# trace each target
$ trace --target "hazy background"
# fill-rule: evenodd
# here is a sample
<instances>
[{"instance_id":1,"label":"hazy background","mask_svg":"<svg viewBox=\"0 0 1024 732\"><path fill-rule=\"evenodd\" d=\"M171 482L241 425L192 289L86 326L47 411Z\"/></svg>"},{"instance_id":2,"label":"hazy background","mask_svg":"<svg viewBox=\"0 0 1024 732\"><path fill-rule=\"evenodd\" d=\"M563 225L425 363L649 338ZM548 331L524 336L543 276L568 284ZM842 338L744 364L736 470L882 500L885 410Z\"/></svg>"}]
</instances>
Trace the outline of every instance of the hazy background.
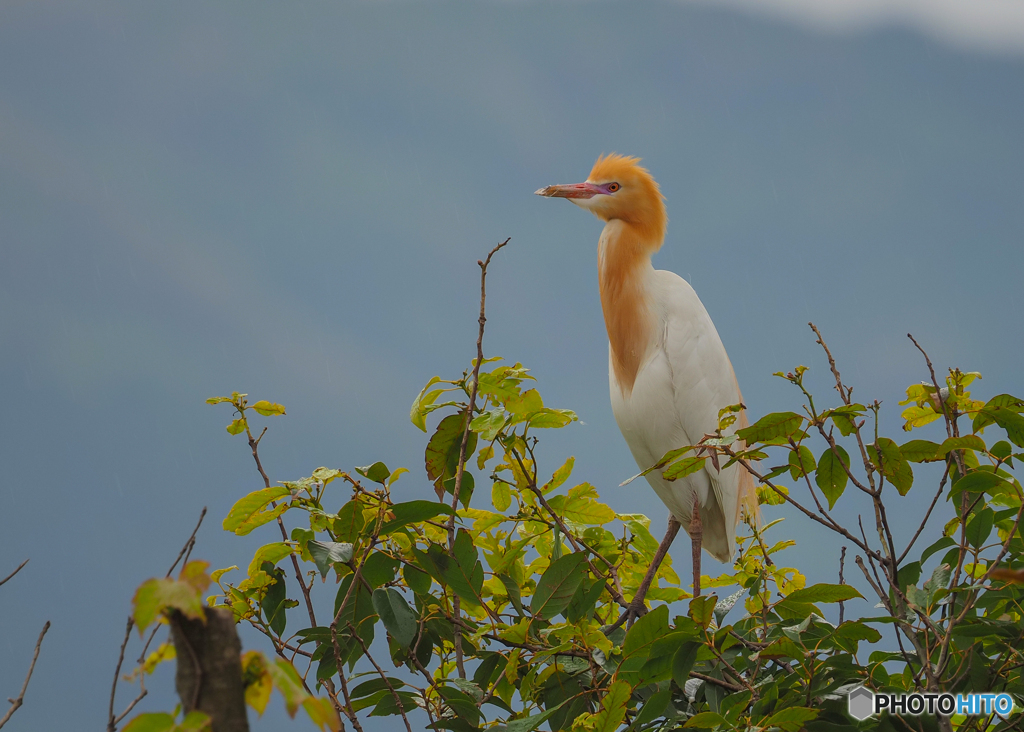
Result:
<instances>
[{"instance_id":1,"label":"hazy background","mask_svg":"<svg viewBox=\"0 0 1024 732\"><path fill-rule=\"evenodd\" d=\"M31 563L0 591L0 692L16 695L42 622L53 620L25 704L8 725L17 730L101 729L130 597L141 580L164 573L206 504L211 509L194 554L218 567L248 563L253 547L275 537L270 527L240 541L219 527L234 500L261 485L243 441L224 432L230 409L205 406L204 398L237 390L287 405L261 447L272 480L298 478L320 465L349 469L381 459L413 469L399 484L403 498L432 496L422 466L423 435L407 421L409 404L427 378L459 374L474 353L479 257L506 236L513 240L493 263L485 350L531 366L548 405L575 408L584 420L543 443L544 470L575 454L578 480L591 480L617 510L647 512L660 534L666 511L644 484L616 487L636 469L611 417L607 393L607 347L597 294L595 252L600 222L566 203L532 196L540 185L583 180L599 152L642 155L668 198L670 233L656 264L689 278L716 321L753 414L799 407L795 394L770 373L807 363L822 403L831 400L827 370L805 323L819 324L859 398L884 400L887 429L897 433L904 386L927 376L905 333L913 331L941 370L953 364L984 372L976 396L1021 390L1020 282L1024 212L1024 15L1014 3L873 3L733 0L724 4L671 2L213 3L6 2L0 15L0 577L31 556ZM795 516L773 531L800 541L782 557L818 581L835 579L840 545ZM174 707L172 665L157 674L140 711ZM913 491L895 515L905 532L927 498ZM255 730L283 728L283 706L277 697Z\"/></svg>"}]
</instances>

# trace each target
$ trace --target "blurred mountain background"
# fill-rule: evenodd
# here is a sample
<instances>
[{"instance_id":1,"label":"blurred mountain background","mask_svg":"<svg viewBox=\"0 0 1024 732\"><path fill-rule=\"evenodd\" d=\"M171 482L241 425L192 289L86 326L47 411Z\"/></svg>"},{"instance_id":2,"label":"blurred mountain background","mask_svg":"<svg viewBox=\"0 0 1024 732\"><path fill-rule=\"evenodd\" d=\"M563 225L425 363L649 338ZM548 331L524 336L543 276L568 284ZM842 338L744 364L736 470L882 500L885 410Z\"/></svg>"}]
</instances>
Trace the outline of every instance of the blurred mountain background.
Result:
<instances>
[{"instance_id":1,"label":"blurred mountain background","mask_svg":"<svg viewBox=\"0 0 1024 732\"><path fill-rule=\"evenodd\" d=\"M795 391L771 373L808 364L820 404L834 401L827 365L806 324L819 325L859 399L883 401L883 429L898 438L903 390L928 375L906 334L912 331L941 370L954 365L984 373L975 396L1021 391L1021 278L1024 250L1024 16L1008 3L771 3L564 2L199 3L7 2L0 14L0 576L29 556L31 564L0 590L0 687L5 697L19 690L40 626L53 620L25 702L7 727L13 731L101 727L130 599L139 582L165 572L206 504L211 510L193 555L221 567L247 564L254 547L274 538L268 529L241 540L221 531L220 521L237 498L261 485L245 444L223 431L231 415L203 399L237 390L285 404L289 416L272 420L261 450L272 479L295 479L322 465L347 469L379 460L413 469L398 485L402 499L432 496L422 465L425 436L408 422L408 406L427 378L460 374L474 354L479 257L507 236L513 240L491 266L485 351L527 364L549 406L574 408L585 422L544 438L542 471L576 455L576 480L590 480L616 510L646 512L660 536L666 511L646 485L617 486L637 470L611 416L607 392L607 346L595 282L598 221L571 206L531 195L544 184L582 181L598 153L614 151L642 156L663 187L672 223L657 264L691 281L720 330L752 414L800 408ZM816 581L835 581L840 547L834 538L785 510L766 508L767 517L789 516L773 533L799 541L781 557ZM174 705L172 663L158 673L140 710L171 709ZM927 499L913 491L896 513L908 536ZM253 729L283 729L287 722L279 699ZM870 613L869 603L851 603L846 614ZM366 730L391 729L392 721L374 719ZM675 547L680 568L689 550L684 541Z\"/></svg>"}]
</instances>

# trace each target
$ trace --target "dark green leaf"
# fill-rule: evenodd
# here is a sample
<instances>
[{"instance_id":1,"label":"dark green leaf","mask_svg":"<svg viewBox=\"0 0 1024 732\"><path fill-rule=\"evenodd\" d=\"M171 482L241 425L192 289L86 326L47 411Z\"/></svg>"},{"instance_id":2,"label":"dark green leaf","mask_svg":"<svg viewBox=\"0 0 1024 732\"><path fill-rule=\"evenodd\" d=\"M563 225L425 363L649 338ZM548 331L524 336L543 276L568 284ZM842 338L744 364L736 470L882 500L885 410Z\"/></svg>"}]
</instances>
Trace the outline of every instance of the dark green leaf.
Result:
<instances>
[{"instance_id":1,"label":"dark green leaf","mask_svg":"<svg viewBox=\"0 0 1024 732\"><path fill-rule=\"evenodd\" d=\"M950 546L953 546L956 542L951 537L943 536L923 551L919 563L924 564L928 558L937 552Z\"/></svg>"},{"instance_id":2,"label":"dark green leaf","mask_svg":"<svg viewBox=\"0 0 1024 732\"><path fill-rule=\"evenodd\" d=\"M286 594L285 575L284 571L276 567L270 562L263 562L260 568L275 580L267 588L263 598L260 603L263 614L270 628L280 637L284 632L286 627Z\"/></svg>"},{"instance_id":3,"label":"dark green leaf","mask_svg":"<svg viewBox=\"0 0 1024 732\"><path fill-rule=\"evenodd\" d=\"M428 594L431 584L431 578L427 573L415 568L409 564L405 564L402 569L403 576L407 584L412 591L418 594L424 595Z\"/></svg>"},{"instance_id":4,"label":"dark green leaf","mask_svg":"<svg viewBox=\"0 0 1024 732\"><path fill-rule=\"evenodd\" d=\"M384 536L402 527L427 520L442 514L452 515L453 511L451 507L443 503L424 500L416 500L407 502L395 504L391 507L394 518L383 525L380 532L380 536Z\"/></svg>"},{"instance_id":5,"label":"dark green leaf","mask_svg":"<svg viewBox=\"0 0 1024 732\"><path fill-rule=\"evenodd\" d=\"M965 533L969 543L977 549L981 547L988 538L993 527L994 519L994 511L987 507L982 510L974 514L967 524Z\"/></svg>"},{"instance_id":6,"label":"dark green leaf","mask_svg":"<svg viewBox=\"0 0 1024 732\"><path fill-rule=\"evenodd\" d=\"M372 597L373 606L388 632L404 649L411 646L418 632L418 618L416 614L410 607L400 592L392 588L373 590Z\"/></svg>"},{"instance_id":7,"label":"dark green leaf","mask_svg":"<svg viewBox=\"0 0 1024 732\"><path fill-rule=\"evenodd\" d=\"M531 601L531 611L534 616L550 620L566 608L583 580L585 572L585 554L581 552L567 555L551 563L538 582L536 590Z\"/></svg>"},{"instance_id":8,"label":"dark green leaf","mask_svg":"<svg viewBox=\"0 0 1024 732\"><path fill-rule=\"evenodd\" d=\"M308 550L322 576L325 577L333 563L346 563L352 560L353 552L353 545L349 543L310 541L307 545Z\"/></svg>"},{"instance_id":9,"label":"dark green leaf","mask_svg":"<svg viewBox=\"0 0 1024 732\"><path fill-rule=\"evenodd\" d=\"M399 564L399 560L383 552L374 552L367 559L363 565L362 576L368 583L374 589L394 580Z\"/></svg>"},{"instance_id":10,"label":"dark green leaf","mask_svg":"<svg viewBox=\"0 0 1024 732\"><path fill-rule=\"evenodd\" d=\"M649 652L650 645L668 633L668 605L660 605L637 620L628 631L623 646L623 657L627 658L639 654L646 656Z\"/></svg>"},{"instance_id":11,"label":"dark green leaf","mask_svg":"<svg viewBox=\"0 0 1024 732\"><path fill-rule=\"evenodd\" d=\"M680 646L673 659L672 675L673 679L680 689L683 689L691 671L696 661L697 655L703 644L698 641L685 641Z\"/></svg>"},{"instance_id":12,"label":"dark green leaf","mask_svg":"<svg viewBox=\"0 0 1024 732\"><path fill-rule=\"evenodd\" d=\"M518 583L507 574L499 574L498 577L506 589L506 592L510 602L520 617L524 617L525 613L521 599L521 591Z\"/></svg>"},{"instance_id":13,"label":"dark green leaf","mask_svg":"<svg viewBox=\"0 0 1024 732\"><path fill-rule=\"evenodd\" d=\"M376 483L385 484L387 479L392 473L383 462L378 461L368 466L354 468L359 474Z\"/></svg>"}]
</instances>

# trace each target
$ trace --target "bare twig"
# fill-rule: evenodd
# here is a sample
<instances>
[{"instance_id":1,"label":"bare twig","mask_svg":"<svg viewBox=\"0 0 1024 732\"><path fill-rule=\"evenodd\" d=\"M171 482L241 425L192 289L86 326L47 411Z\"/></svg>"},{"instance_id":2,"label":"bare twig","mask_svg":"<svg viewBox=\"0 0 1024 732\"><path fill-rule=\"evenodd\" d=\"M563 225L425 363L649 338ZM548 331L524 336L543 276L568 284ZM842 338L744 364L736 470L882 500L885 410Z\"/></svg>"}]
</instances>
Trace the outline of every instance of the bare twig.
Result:
<instances>
[{"instance_id":1,"label":"bare twig","mask_svg":"<svg viewBox=\"0 0 1024 732\"><path fill-rule=\"evenodd\" d=\"M455 520L465 469L466 455L471 423L476 405L478 390L479 373L483 360L482 345L486 320L485 310L486 302L486 280L487 270L493 255L510 242L510 237L493 248L484 260L477 260L481 271L480 282L480 309L478 321L477 356L473 367L469 402L466 408L459 457L457 465L452 500L452 513L447 524L449 551L453 552L455 544ZM456 632L454 636L454 646L457 670L460 678L466 679L461 633ZM453 599L454 616L460 617L460 598L456 594Z\"/></svg>"},{"instance_id":2,"label":"bare twig","mask_svg":"<svg viewBox=\"0 0 1024 732\"><path fill-rule=\"evenodd\" d=\"M395 700L398 709L408 732L412 732L410 724L405 711L404 705L397 692L385 673L372 657L366 644L359 635L356 628L350 623L348 623L349 631L362 648L366 657L376 670Z\"/></svg>"},{"instance_id":3,"label":"bare twig","mask_svg":"<svg viewBox=\"0 0 1024 732\"><path fill-rule=\"evenodd\" d=\"M12 572L6 577L2 580L0 580L0 585L4 584L16 575L29 561L29 559L26 559Z\"/></svg>"},{"instance_id":4,"label":"bare twig","mask_svg":"<svg viewBox=\"0 0 1024 732\"><path fill-rule=\"evenodd\" d=\"M844 565L847 548L844 544L841 549L839 568L839 584L841 585L845 584L844 575ZM844 606L844 601L840 600L839 603L839 624L843 624L845 607Z\"/></svg>"},{"instance_id":5,"label":"bare twig","mask_svg":"<svg viewBox=\"0 0 1024 732\"><path fill-rule=\"evenodd\" d=\"M31 662L18 697L13 699L9 699L11 706L6 713L3 718L0 718L0 729L4 726L18 709L23 705L25 695L37 661L43 639L52 624L48 620L43 627L36 644Z\"/></svg>"}]
</instances>

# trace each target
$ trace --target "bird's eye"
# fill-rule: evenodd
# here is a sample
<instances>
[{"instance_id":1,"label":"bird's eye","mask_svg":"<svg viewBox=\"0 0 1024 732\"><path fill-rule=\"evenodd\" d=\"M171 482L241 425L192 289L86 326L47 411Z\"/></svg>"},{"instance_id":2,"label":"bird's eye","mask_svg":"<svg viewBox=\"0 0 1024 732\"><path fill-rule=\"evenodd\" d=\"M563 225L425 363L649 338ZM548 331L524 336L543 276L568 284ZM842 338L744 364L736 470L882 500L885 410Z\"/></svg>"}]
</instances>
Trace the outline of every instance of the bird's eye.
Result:
<instances>
[{"instance_id":1,"label":"bird's eye","mask_svg":"<svg viewBox=\"0 0 1024 732\"><path fill-rule=\"evenodd\" d=\"M610 183L607 187L607 190L612 193L616 192L620 189L620 185L616 182L612 182L614 183Z\"/></svg>"}]
</instances>

